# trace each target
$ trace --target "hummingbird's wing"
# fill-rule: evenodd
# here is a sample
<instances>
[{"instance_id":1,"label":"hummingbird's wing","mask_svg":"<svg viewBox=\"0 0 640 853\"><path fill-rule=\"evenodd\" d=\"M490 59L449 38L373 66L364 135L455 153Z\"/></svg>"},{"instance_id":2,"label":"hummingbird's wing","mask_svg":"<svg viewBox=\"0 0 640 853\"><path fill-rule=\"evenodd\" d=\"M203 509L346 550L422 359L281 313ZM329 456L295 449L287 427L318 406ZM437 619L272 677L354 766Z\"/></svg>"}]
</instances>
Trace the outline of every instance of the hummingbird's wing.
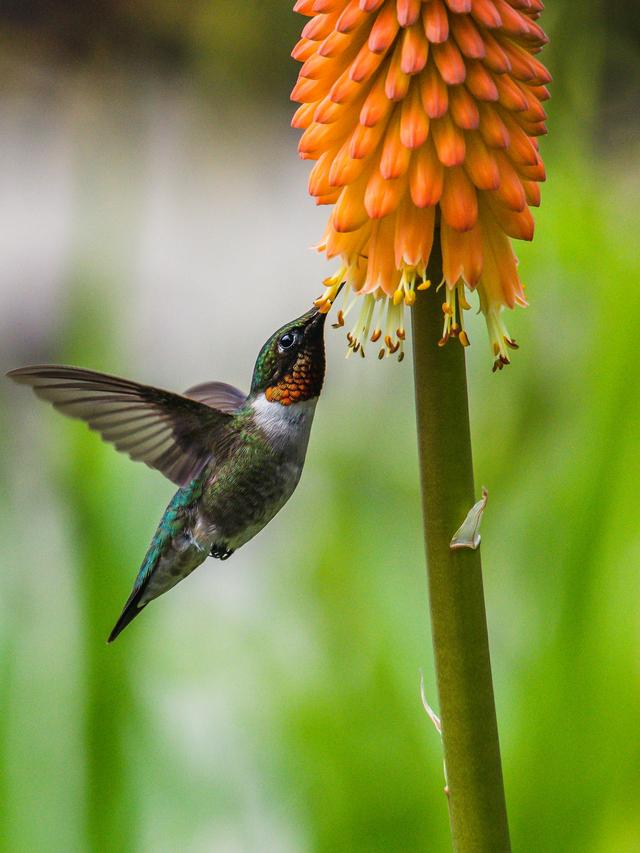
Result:
<instances>
[{"instance_id":1,"label":"hummingbird's wing","mask_svg":"<svg viewBox=\"0 0 640 853\"><path fill-rule=\"evenodd\" d=\"M207 382L192 387L184 392L184 396L193 399L224 412L231 413L236 411L245 403L247 395L235 387L223 382Z\"/></svg>"},{"instance_id":2,"label":"hummingbird's wing","mask_svg":"<svg viewBox=\"0 0 640 853\"><path fill-rule=\"evenodd\" d=\"M179 486L187 485L224 446L225 426L233 416L229 412L214 408L202 401L116 377L84 369L55 365L35 365L10 371L7 375L17 382L31 386L38 396L52 403L56 409L69 416L81 419L119 450L161 472Z\"/></svg>"}]
</instances>

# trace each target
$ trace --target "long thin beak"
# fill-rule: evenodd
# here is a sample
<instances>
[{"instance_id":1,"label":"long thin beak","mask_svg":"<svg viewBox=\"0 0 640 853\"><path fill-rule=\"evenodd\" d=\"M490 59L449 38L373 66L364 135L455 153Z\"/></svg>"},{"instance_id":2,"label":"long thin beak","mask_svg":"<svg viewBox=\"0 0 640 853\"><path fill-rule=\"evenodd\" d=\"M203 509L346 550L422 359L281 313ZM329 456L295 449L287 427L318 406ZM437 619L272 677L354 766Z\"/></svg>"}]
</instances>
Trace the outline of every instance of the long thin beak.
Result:
<instances>
[{"instance_id":1,"label":"long thin beak","mask_svg":"<svg viewBox=\"0 0 640 853\"><path fill-rule=\"evenodd\" d=\"M322 328L326 319L326 313L322 313L318 309L314 307L299 319L304 323L305 333L310 332L318 328Z\"/></svg>"}]
</instances>

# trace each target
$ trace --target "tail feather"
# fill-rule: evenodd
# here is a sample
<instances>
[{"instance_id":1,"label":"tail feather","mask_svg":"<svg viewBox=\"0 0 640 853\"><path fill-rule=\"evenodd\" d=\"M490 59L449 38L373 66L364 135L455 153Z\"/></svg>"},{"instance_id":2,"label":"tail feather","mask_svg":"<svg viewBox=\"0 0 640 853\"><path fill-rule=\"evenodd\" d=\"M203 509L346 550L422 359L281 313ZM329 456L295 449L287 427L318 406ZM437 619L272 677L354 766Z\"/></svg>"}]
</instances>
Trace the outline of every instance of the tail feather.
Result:
<instances>
[{"instance_id":1,"label":"tail feather","mask_svg":"<svg viewBox=\"0 0 640 853\"><path fill-rule=\"evenodd\" d=\"M138 616L146 606L148 602L140 605L139 603L143 593L143 586L133 592L127 601L120 616L117 621L108 638L106 643L112 643L130 622Z\"/></svg>"}]
</instances>

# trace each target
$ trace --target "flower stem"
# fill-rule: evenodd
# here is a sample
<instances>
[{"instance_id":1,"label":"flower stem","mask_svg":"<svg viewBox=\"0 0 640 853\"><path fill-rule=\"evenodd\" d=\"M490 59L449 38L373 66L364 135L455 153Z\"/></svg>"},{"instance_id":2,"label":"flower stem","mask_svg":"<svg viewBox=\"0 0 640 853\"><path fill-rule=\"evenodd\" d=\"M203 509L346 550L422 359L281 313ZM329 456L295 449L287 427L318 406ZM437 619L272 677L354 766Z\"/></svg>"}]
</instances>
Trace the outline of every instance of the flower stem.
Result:
<instances>
[{"instance_id":1,"label":"flower stem","mask_svg":"<svg viewBox=\"0 0 640 853\"><path fill-rule=\"evenodd\" d=\"M493 690L479 550L451 550L448 543L475 501L464 350L455 340L442 348L438 346L443 320L440 295L435 293L435 284L442 279L441 258L434 248L428 274L434 286L419 295L412 310L414 367L419 459L422 491L423 522L427 556L431 621L448 789L450 823L454 850L460 853L505 853L510 847Z\"/></svg>"}]
</instances>

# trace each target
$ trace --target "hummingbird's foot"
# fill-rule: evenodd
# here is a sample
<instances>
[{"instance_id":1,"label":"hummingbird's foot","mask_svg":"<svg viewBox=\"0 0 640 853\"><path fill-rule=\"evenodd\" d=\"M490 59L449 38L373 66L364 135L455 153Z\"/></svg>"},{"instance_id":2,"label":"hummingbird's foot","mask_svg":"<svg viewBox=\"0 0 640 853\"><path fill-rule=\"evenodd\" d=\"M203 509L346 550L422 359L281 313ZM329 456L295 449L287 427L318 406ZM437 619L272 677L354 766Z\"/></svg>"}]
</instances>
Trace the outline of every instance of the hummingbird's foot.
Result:
<instances>
[{"instance_id":1,"label":"hummingbird's foot","mask_svg":"<svg viewBox=\"0 0 640 853\"><path fill-rule=\"evenodd\" d=\"M223 545L214 545L211 550L210 556L222 560L226 560L234 553L234 549L230 549Z\"/></svg>"}]
</instances>

